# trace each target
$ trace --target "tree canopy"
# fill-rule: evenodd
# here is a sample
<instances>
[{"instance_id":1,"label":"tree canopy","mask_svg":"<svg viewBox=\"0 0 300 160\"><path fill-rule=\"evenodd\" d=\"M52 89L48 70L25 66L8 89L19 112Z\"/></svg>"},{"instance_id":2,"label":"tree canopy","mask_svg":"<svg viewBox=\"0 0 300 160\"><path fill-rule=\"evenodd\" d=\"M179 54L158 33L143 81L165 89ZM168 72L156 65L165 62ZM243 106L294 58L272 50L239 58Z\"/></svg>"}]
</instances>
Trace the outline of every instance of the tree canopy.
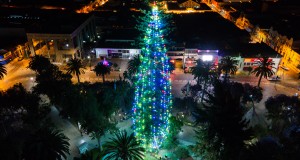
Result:
<instances>
[{"instance_id":1,"label":"tree canopy","mask_svg":"<svg viewBox=\"0 0 300 160\"><path fill-rule=\"evenodd\" d=\"M129 136L128 133L125 131L120 131L115 133L115 137L109 139L111 140L107 142L103 145L104 151L105 156L104 157L105 160L117 159L128 160L140 160L144 159L144 155L145 149L140 145L140 141L139 141L134 137L134 133L131 133Z\"/></svg>"},{"instance_id":2,"label":"tree canopy","mask_svg":"<svg viewBox=\"0 0 300 160\"><path fill-rule=\"evenodd\" d=\"M84 65L83 65L81 60L76 58L72 58L72 60L71 58L67 64L67 73L70 74L75 74L77 78L78 82L79 83L80 83L80 79L79 77L80 75L85 73L83 69L85 69Z\"/></svg>"},{"instance_id":3,"label":"tree canopy","mask_svg":"<svg viewBox=\"0 0 300 160\"><path fill-rule=\"evenodd\" d=\"M236 89L239 88L237 83L221 83L220 81L216 81L214 85L214 90L213 94L209 94L209 98L203 108L199 109L195 114L197 124L201 124L197 130L197 136L198 140L195 149L196 151L202 158L210 160L234 160L239 158L239 154L245 147L245 141L250 140L250 138L252 133L250 129L246 129L248 124L248 122L243 119L244 112L243 111L240 103L242 94L236 92Z\"/></svg>"}]
</instances>

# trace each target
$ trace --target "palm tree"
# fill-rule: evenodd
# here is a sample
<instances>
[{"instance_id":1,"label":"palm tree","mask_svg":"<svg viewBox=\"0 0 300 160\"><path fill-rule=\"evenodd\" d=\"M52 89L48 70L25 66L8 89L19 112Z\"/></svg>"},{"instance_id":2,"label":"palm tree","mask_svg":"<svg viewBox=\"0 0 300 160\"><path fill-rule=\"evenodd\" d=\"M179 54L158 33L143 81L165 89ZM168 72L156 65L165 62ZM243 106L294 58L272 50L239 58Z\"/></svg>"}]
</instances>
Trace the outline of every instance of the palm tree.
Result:
<instances>
[{"instance_id":1,"label":"palm tree","mask_svg":"<svg viewBox=\"0 0 300 160\"><path fill-rule=\"evenodd\" d=\"M197 85L201 85L200 84L202 80L205 80L205 78L208 78L210 70L209 65L210 64L206 64L200 59L199 59L195 62L197 62L196 66L192 67L191 70L192 75L194 75L194 79L197 79Z\"/></svg>"},{"instance_id":2,"label":"palm tree","mask_svg":"<svg viewBox=\"0 0 300 160\"><path fill-rule=\"evenodd\" d=\"M0 79L3 79L5 77L3 76L7 74L6 68L3 64L0 64Z\"/></svg>"},{"instance_id":3,"label":"palm tree","mask_svg":"<svg viewBox=\"0 0 300 160\"><path fill-rule=\"evenodd\" d=\"M274 71L272 70L274 63L274 62L267 57L262 57L264 58L259 58L258 65L258 67L254 68L255 69L251 72L254 73L256 77L259 77L258 86L259 87L260 87L260 83L263 76L265 78L270 77L273 75L274 75Z\"/></svg>"},{"instance_id":4,"label":"palm tree","mask_svg":"<svg viewBox=\"0 0 300 160\"><path fill-rule=\"evenodd\" d=\"M105 82L105 76L106 74L110 74L111 69L109 65L106 65L102 63L98 63L95 67L93 71L96 73L96 76L100 76L101 75L103 79L103 82Z\"/></svg>"},{"instance_id":5,"label":"palm tree","mask_svg":"<svg viewBox=\"0 0 300 160\"><path fill-rule=\"evenodd\" d=\"M130 77L131 76L137 73L138 69L138 68L141 64L141 60L140 55L136 55L132 58L134 59L129 60L127 69L129 73Z\"/></svg>"},{"instance_id":6,"label":"palm tree","mask_svg":"<svg viewBox=\"0 0 300 160\"><path fill-rule=\"evenodd\" d=\"M80 59L74 58L74 59L72 58L67 64L67 73L70 74L75 74L77 76L78 82L79 84L80 82L79 74L80 76L80 74L84 74L84 67Z\"/></svg>"},{"instance_id":7,"label":"palm tree","mask_svg":"<svg viewBox=\"0 0 300 160\"><path fill-rule=\"evenodd\" d=\"M200 58L198 61L197 59L197 64L196 66L191 68L192 74L194 75L194 79L198 78L197 79L197 85L201 85L200 84L203 79L204 83L202 89L201 103L202 101L203 103L204 94L207 82L212 74L214 74L211 71L211 65L208 63L204 63Z\"/></svg>"},{"instance_id":8,"label":"palm tree","mask_svg":"<svg viewBox=\"0 0 300 160\"><path fill-rule=\"evenodd\" d=\"M236 62L232 57L228 56L227 56L223 58L222 57L219 67L220 70L225 72L224 82L226 82L229 72L231 74L235 74L235 73L237 70Z\"/></svg>"},{"instance_id":9,"label":"palm tree","mask_svg":"<svg viewBox=\"0 0 300 160\"><path fill-rule=\"evenodd\" d=\"M103 145L105 158L103 159L108 160L115 159L115 160L119 159L126 160L142 160L144 156L144 153L142 153L146 150L142 147L141 148L139 141L136 140L133 133L132 133L128 136L126 131L124 130L125 131L120 131L115 133L115 136L117 137L111 138L109 139L112 141L107 142Z\"/></svg>"},{"instance_id":10,"label":"palm tree","mask_svg":"<svg viewBox=\"0 0 300 160\"><path fill-rule=\"evenodd\" d=\"M67 159L67 154L69 154L69 145L68 141L69 139L62 133L58 130L56 130L48 128L42 128L44 129L39 129L37 132L30 136L30 137L25 143L23 150L23 156L25 160L58 160Z\"/></svg>"}]
</instances>

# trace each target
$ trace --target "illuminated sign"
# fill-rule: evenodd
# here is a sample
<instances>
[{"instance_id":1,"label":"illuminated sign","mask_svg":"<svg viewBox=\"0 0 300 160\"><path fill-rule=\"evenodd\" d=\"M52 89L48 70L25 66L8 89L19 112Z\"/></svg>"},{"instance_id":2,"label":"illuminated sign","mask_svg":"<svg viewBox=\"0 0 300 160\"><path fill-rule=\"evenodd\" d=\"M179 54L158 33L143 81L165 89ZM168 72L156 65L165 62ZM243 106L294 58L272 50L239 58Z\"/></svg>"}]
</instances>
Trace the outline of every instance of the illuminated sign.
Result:
<instances>
[{"instance_id":1,"label":"illuminated sign","mask_svg":"<svg viewBox=\"0 0 300 160\"><path fill-rule=\"evenodd\" d=\"M202 58L203 61L212 61L213 60L213 56L211 55L203 55Z\"/></svg>"}]
</instances>

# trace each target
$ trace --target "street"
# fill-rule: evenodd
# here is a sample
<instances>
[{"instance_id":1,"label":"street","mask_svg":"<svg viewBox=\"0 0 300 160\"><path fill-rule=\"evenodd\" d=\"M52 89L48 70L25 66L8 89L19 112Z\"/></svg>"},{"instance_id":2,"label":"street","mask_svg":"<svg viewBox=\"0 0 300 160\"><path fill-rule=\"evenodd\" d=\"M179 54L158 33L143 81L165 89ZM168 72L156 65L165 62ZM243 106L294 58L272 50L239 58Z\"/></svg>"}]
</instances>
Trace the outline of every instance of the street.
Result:
<instances>
[{"instance_id":1,"label":"street","mask_svg":"<svg viewBox=\"0 0 300 160\"><path fill-rule=\"evenodd\" d=\"M16 57L15 59L5 66L7 69L7 75L3 77L5 78L2 80L0 80L0 88L1 90L5 90L13 86L13 85L17 83L21 83L23 84L25 88L29 90L34 84L35 78L35 72L27 68L29 63L29 60L25 60L19 61L18 60Z\"/></svg>"}]
</instances>

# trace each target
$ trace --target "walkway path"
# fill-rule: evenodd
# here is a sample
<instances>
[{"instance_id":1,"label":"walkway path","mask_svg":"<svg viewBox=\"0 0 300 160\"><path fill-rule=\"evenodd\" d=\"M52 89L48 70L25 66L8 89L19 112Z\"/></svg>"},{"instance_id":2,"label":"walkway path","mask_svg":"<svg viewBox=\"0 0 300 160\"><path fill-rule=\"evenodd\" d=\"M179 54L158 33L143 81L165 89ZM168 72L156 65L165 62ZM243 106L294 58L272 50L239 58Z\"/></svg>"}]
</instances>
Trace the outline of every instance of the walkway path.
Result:
<instances>
[{"instance_id":1,"label":"walkway path","mask_svg":"<svg viewBox=\"0 0 300 160\"><path fill-rule=\"evenodd\" d=\"M70 148L70 154L67 159L68 160L73 160L74 157L78 157L79 156L79 152L78 147L81 143L87 142L92 144L97 143L89 137L90 136L83 134L85 135L81 136L80 133L76 127L66 119L62 119L59 115L59 111L53 106L52 105L51 110L49 116L57 128L61 130L70 140L69 141L70 145L69 150Z\"/></svg>"}]
</instances>

